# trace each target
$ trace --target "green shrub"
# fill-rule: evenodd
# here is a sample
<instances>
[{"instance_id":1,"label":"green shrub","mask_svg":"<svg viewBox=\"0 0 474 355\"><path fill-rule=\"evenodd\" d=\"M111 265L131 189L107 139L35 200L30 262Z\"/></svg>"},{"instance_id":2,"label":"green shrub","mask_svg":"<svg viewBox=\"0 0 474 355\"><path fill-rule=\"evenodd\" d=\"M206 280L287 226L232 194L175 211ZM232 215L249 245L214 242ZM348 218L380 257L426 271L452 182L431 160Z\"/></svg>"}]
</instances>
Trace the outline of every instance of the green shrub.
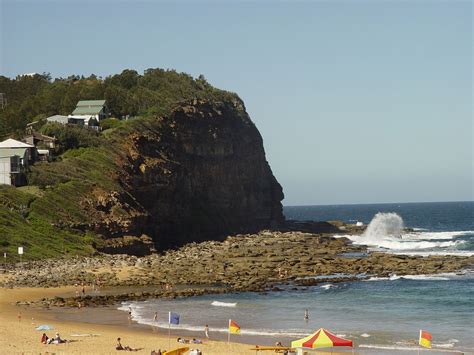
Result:
<instances>
[{"instance_id":1,"label":"green shrub","mask_svg":"<svg viewBox=\"0 0 474 355\"><path fill-rule=\"evenodd\" d=\"M115 118L108 118L100 121L100 126L103 131L110 129L119 127L122 123L122 121Z\"/></svg>"},{"instance_id":2,"label":"green shrub","mask_svg":"<svg viewBox=\"0 0 474 355\"><path fill-rule=\"evenodd\" d=\"M70 149L85 147L95 147L100 145L101 140L97 131L75 125L65 125L58 123L48 123L41 128L41 133L50 136L57 138L56 147L56 154L60 154Z\"/></svg>"}]
</instances>

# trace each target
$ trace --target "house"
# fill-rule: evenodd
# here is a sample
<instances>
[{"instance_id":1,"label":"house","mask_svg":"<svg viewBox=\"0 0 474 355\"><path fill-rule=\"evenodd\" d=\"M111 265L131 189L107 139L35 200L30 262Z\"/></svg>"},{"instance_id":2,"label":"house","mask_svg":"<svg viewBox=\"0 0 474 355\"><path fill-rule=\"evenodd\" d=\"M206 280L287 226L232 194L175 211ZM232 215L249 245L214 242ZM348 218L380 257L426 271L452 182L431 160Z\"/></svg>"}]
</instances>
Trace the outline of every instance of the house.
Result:
<instances>
[{"instance_id":1,"label":"house","mask_svg":"<svg viewBox=\"0 0 474 355\"><path fill-rule=\"evenodd\" d=\"M26 185L26 173L28 170L34 148L32 145L12 139L7 139L7 140L0 142L0 184L19 186Z\"/></svg>"},{"instance_id":2,"label":"house","mask_svg":"<svg viewBox=\"0 0 474 355\"><path fill-rule=\"evenodd\" d=\"M23 138L23 142L33 146L36 148L32 153L32 157L34 161L40 160L43 161L50 161L53 156L54 150L56 146L56 138L44 135L38 132L33 131L27 136Z\"/></svg>"},{"instance_id":3,"label":"house","mask_svg":"<svg viewBox=\"0 0 474 355\"><path fill-rule=\"evenodd\" d=\"M67 116L71 119L84 119L84 123L86 126L98 129L99 121L105 118L109 115L108 109L105 100L83 100L79 101L75 109L70 116Z\"/></svg>"},{"instance_id":4,"label":"house","mask_svg":"<svg viewBox=\"0 0 474 355\"><path fill-rule=\"evenodd\" d=\"M84 126L85 119L84 117L78 118L60 115L52 115L54 116L47 117L46 120L48 123L52 123L52 122L66 125L67 124L74 124L80 126Z\"/></svg>"}]
</instances>

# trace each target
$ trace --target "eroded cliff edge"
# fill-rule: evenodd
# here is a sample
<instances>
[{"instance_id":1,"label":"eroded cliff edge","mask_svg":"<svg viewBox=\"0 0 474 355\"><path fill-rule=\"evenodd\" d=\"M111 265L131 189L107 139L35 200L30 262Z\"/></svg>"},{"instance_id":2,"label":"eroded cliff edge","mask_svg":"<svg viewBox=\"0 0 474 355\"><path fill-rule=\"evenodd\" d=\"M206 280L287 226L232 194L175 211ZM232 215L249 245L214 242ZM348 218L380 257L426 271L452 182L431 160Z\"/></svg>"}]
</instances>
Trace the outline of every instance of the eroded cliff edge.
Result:
<instances>
[{"instance_id":1,"label":"eroded cliff edge","mask_svg":"<svg viewBox=\"0 0 474 355\"><path fill-rule=\"evenodd\" d=\"M201 100L194 100L178 107L170 117L164 119L158 131L152 127L139 133L131 133L124 144L128 160L120 177L130 193L149 215L146 231L160 249L189 242L210 239L220 239L230 234L255 231L265 228L276 227L283 221L282 206L283 193L280 185L275 178L266 159L261 135L249 117L240 101L217 103Z\"/></svg>"},{"instance_id":2,"label":"eroded cliff edge","mask_svg":"<svg viewBox=\"0 0 474 355\"><path fill-rule=\"evenodd\" d=\"M59 226L93 231L103 237L103 242L96 246L99 250L111 253L128 253L142 255L152 250L163 250L190 242L208 240L220 240L235 233L249 233L280 226L284 220L281 201L283 197L282 188L274 176L266 159L262 137L248 115L242 102L238 98L222 102L195 99L180 104L169 116L150 119L139 119L122 129L115 132L108 138L108 157L113 160L113 168L105 174L118 186L106 187L102 184L93 184L87 194L80 198L79 204L87 220Z\"/></svg>"}]
</instances>

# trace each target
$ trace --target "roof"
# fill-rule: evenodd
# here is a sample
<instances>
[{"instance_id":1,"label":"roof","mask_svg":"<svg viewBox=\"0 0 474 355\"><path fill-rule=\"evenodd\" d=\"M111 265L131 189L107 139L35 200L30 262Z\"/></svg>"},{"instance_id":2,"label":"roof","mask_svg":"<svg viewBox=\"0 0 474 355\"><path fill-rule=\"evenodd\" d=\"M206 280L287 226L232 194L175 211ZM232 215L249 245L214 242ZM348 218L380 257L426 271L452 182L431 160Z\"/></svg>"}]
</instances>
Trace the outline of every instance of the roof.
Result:
<instances>
[{"instance_id":1,"label":"roof","mask_svg":"<svg viewBox=\"0 0 474 355\"><path fill-rule=\"evenodd\" d=\"M103 106L89 106L87 107L78 107L73 111L72 115L95 115L100 113L100 112L103 108Z\"/></svg>"},{"instance_id":2,"label":"roof","mask_svg":"<svg viewBox=\"0 0 474 355\"><path fill-rule=\"evenodd\" d=\"M68 118L67 116L59 115L54 115L49 117L48 117L45 119L49 122L57 122L65 124L69 123L68 122Z\"/></svg>"},{"instance_id":3,"label":"roof","mask_svg":"<svg viewBox=\"0 0 474 355\"><path fill-rule=\"evenodd\" d=\"M105 105L106 100L82 100L78 102L76 106L78 107L87 106L101 106L101 107Z\"/></svg>"},{"instance_id":4,"label":"roof","mask_svg":"<svg viewBox=\"0 0 474 355\"><path fill-rule=\"evenodd\" d=\"M34 148L34 146L26 143L15 140L10 138L4 141L0 142L0 148Z\"/></svg>"},{"instance_id":5,"label":"roof","mask_svg":"<svg viewBox=\"0 0 474 355\"><path fill-rule=\"evenodd\" d=\"M52 137L45 135L44 135L38 132L32 132L32 134L24 138L26 139L30 137L32 137L35 139L43 141L54 141L58 140L54 137Z\"/></svg>"},{"instance_id":6,"label":"roof","mask_svg":"<svg viewBox=\"0 0 474 355\"><path fill-rule=\"evenodd\" d=\"M106 100L82 100L77 103L76 108L73 112L72 115L95 115L100 113L100 112L103 108L105 106Z\"/></svg>"},{"instance_id":7,"label":"roof","mask_svg":"<svg viewBox=\"0 0 474 355\"><path fill-rule=\"evenodd\" d=\"M4 158L8 157L17 156L24 157L26 153L26 148L16 148L14 149L0 149L0 158Z\"/></svg>"}]
</instances>

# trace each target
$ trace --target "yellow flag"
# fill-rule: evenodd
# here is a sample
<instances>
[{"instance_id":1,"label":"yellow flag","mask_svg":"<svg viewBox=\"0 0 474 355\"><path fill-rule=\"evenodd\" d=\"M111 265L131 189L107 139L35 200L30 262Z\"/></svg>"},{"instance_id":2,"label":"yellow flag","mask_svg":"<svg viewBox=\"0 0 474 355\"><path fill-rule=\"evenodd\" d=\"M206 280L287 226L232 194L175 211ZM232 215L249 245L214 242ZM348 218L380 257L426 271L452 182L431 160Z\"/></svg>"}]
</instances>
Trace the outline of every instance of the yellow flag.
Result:
<instances>
[{"instance_id":1,"label":"yellow flag","mask_svg":"<svg viewBox=\"0 0 474 355\"><path fill-rule=\"evenodd\" d=\"M229 320L229 333L232 334L240 334L240 327L235 321L231 320Z\"/></svg>"},{"instance_id":2,"label":"yellow flag","mask_svg":"<svg viewBox=\"0 0 474 355\"><path fill-rule=\"evenodd\" d=\"M426 331L422 330L420 330L419 342L419 346L420 345L426 348L431 348L432 334Z\"/></svg>"}]
</instances>

